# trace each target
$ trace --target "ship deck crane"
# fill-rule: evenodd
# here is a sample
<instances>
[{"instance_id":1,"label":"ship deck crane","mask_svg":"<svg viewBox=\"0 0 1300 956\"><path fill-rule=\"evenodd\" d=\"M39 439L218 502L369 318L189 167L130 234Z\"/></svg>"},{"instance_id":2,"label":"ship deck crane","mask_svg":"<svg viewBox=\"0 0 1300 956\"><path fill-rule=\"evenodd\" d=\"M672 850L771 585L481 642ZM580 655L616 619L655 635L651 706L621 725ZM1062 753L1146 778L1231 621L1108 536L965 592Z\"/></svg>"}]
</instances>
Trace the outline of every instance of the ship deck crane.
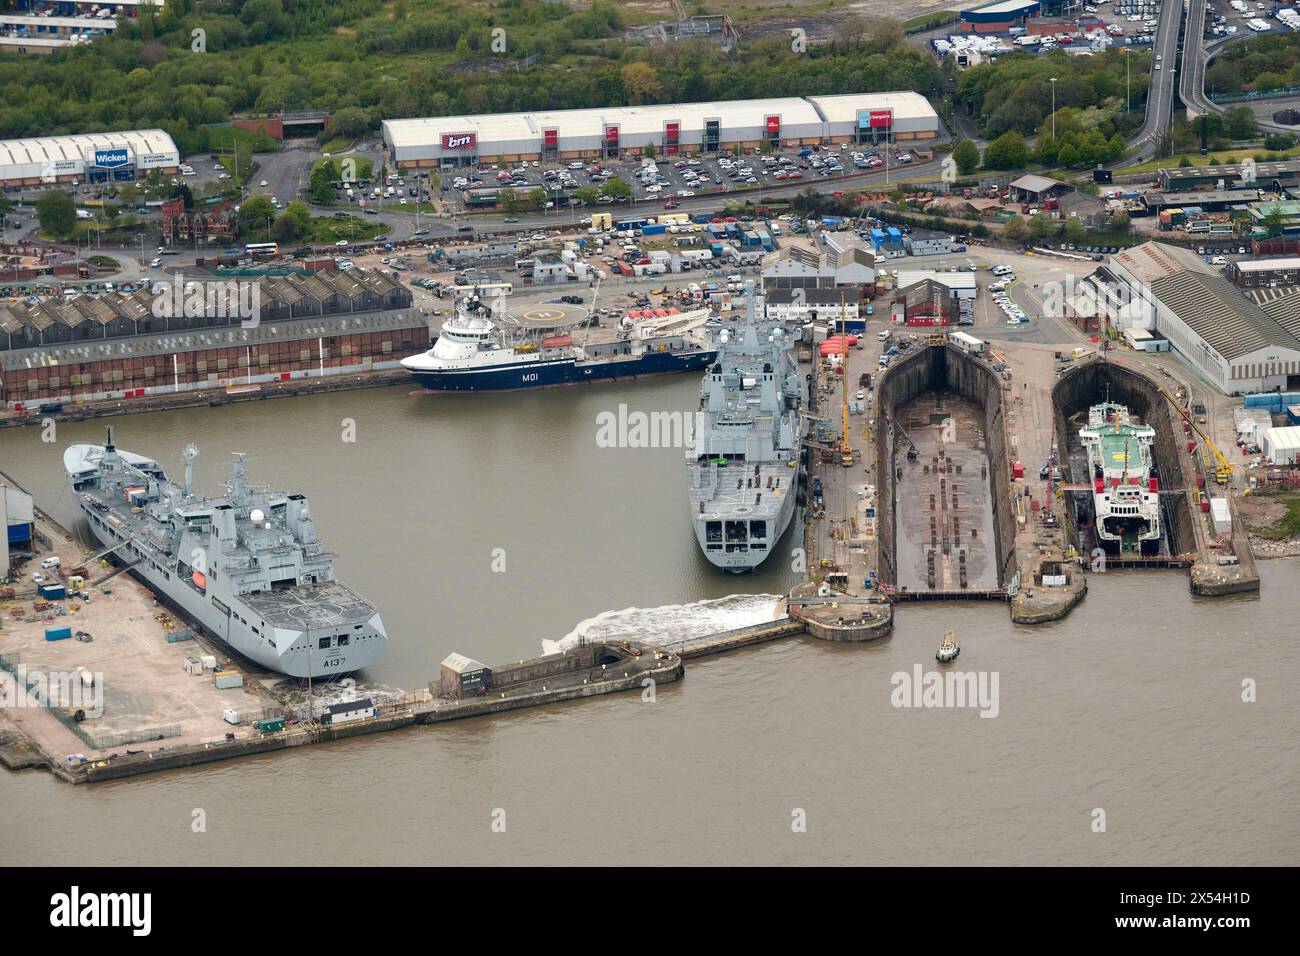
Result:
<instances>
[{"instance_id":1,"label":"ship deck crane","mask_svg":"<svg viewBox=\"0 0 1300 956\"><path fill-rule=\"evenodd\" d=\"M1215 479L1218 484L1228 484L1231 480L1233 472L1233 467L1226 457L1222 454L1212 441L1202 430L1177 400L1162 388L1156 389L1178 412L1184 420L1210 450L1216 459Z\"/></svg>"}]
</instances>

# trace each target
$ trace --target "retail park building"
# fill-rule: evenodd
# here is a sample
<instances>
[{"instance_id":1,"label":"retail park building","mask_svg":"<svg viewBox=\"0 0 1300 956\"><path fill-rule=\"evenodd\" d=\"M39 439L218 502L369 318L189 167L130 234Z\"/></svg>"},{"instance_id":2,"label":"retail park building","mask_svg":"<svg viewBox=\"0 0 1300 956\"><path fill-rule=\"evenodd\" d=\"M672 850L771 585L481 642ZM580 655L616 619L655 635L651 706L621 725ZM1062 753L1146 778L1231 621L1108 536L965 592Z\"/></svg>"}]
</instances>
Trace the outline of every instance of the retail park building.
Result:
<instances>
[{"instance_id":1,"label":"retail park building","mask_svg":"<svg viewBox=\"0 0 1300 956\"><path fill-rule=\"evenodd\" d=\"M391 162L407 167L453 168L487 162L587 160L643 155L649 150L660 156L717 153L737 148L796 147L850 143L869 145L901 144L923 146L939 136L942 123L925 97L911 91L591 109L390 120L383 122L382 136Z\"/></svg>"}]
</instances>

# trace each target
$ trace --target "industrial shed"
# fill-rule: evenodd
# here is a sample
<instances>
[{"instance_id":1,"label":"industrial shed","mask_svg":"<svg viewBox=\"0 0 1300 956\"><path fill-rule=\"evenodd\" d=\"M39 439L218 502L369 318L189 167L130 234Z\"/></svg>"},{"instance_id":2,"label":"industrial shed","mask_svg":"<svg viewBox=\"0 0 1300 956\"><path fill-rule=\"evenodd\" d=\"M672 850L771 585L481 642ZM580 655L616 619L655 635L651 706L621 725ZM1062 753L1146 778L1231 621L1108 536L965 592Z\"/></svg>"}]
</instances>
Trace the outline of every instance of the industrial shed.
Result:
<instances>
[{"instance_id":1,"label":"industrial shed","mask_svg":"<svg viewBox=\"0 0 1300 956\"><path fill-rule=\"evenodd\" d=\"M1300 388L1300 341L1295 330L1272 316L1189 250L1151 241L1110 257L1108 273L1131 290L1134 297L1150 303L1155 330L1169 340L1174 350L1226 394ZM1122 332L1133 324L1134 315L1113 307L1106 317Z\"/></svg>"}]
</instances>

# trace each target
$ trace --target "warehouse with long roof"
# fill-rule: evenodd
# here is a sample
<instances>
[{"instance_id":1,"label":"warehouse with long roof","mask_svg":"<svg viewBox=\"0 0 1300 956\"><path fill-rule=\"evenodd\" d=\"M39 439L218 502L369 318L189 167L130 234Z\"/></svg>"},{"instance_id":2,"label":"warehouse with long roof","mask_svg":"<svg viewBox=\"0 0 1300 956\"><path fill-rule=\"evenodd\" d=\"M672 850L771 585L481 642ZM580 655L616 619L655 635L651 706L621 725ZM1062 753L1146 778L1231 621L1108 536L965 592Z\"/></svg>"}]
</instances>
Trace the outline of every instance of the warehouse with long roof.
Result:
<instances>
[{"instance_id":1,"label":"warehouse with long roof","mask_svg":"<svg viewBox=\"0 0 1300 956\"><path fill-rule=\"evenodd\" d=\"M64 183L127 182L142 178L155 169L169 175L179 169L180 157L175 143L167 133L159 129L13 139L0 141L0 185L13 186Z\"/></svg>"},{"instance_id":2,"label":"warehouse with long roof","mask_svg":"<svg viewBox=\"0 0 1300 956\"><path fill-rule=\"evenodd\" d=\"M405 166L451 168L498 161L594 159L643 154L648 148L661 155L719 152L735 147L804 146L837 143L923 143L938 136L942 125L926 98L914 91L733 101L388 120L383 122L382 135L391 163Z\"/></svg>"},{"instance_id":3,"label":"warehouse with long roof","mask_svg":"<svg viewBox=\"0 0 1300 956\"><path fill-rule=\"evenodd\" d=\"M1300 388L1300 323L1285 320L1260 306L1190 250L1155 242L1148 242L1111 257L1104 271L1106 278L1127 286L1135 297L1152 305L1155 329L1168 340L1175 351L1226 394ZM1123 332L1128 314L1113 310L1109 319Z\"/></svg>"}]
</instances>

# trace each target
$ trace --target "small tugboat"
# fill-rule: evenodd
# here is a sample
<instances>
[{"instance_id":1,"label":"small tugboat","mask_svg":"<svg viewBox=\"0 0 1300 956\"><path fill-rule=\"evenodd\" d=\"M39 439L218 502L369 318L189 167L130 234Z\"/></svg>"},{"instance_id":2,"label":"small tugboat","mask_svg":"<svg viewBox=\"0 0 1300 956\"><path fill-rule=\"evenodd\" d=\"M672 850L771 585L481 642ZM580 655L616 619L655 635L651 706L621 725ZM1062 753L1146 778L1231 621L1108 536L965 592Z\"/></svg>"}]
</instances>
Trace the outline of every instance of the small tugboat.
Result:
<instances>
[{"instance_id":1,"label":"small tugboat","mask_svg":"<svg viewBox=\"0 0 1300 956\"><path fill-rule=\"evenodd\" d=\"M960 646L957 641L954 630L948 630L936 653L936 659L940 662L948 662L954 660L960 652Z\"/></svg>"}]
</instances>

